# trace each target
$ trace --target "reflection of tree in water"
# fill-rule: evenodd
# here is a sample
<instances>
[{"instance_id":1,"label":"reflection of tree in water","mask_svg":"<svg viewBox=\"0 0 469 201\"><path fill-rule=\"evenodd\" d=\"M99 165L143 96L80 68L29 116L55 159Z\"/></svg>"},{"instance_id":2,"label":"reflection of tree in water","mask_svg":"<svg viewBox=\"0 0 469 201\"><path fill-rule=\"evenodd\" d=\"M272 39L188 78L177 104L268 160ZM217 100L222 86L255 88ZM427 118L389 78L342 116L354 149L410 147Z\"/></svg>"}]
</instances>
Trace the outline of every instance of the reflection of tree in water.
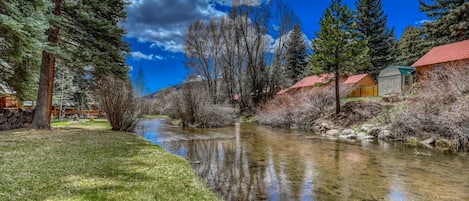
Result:
<instances>
[{"instance_id":1,"label":"reflection of tree in water","mask_svg":"<svg viewBox=\"0 0 469 201\"><path fill-rule=\"evenodd\" d=\"M376 147L365 147L345 143L319 139L309 140L281 131L248 125L241 125L228 132L235 133L227 138L221 139L193 138L189 135L181 140L162 142L163 147L172 152L181 155L192 162L201 161L192 164L199 176L205 179L210 188L221 195L226 200L394 200L399 198L413 200L428 200L435 197L444 198L469 198L465 194L469 181L460 175L467 175L469 163L462 161L449 161L445 157L440 160L434 157L428 159L416 156L411 152L404 150L382 150ZM435 193L433 183L444 189L442 193ZM181 130L172 130L180 136ZM459 185L450 185L454 182Z\"/></svg>"}]
</instances>

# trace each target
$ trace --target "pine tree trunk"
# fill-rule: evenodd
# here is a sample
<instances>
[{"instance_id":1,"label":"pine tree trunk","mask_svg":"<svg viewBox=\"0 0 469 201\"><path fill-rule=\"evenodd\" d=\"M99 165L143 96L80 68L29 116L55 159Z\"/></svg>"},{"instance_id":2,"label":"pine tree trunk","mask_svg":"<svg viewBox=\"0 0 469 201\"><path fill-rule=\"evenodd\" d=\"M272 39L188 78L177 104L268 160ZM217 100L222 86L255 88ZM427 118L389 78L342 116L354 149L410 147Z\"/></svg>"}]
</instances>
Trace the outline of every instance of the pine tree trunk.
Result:
<instances>
[{"instance_id":1,"label":"pine tree trunk","mask_svg":"<svg viewBox=\"0 0 469 201\"><path fill-rule=\"evenodd\" d=\"M335 89L336 105L336 114L337 116L340 112L340 91L339 87L340 77L339 64L336 64L335 71Z\"/></svg>"},{"instance_id":2,"label":"pine tree trunk","mask_svg":"<svg viewBox=\"0 0 469 201\"><path fill-rule=\"evenodd\" d=\"M41 70L37 100L37 103L32 124L33 127L39 129L50 129L50 123L52 103L52 95L54 74L55 62L55 57L51 54L45 51L43 51Z\"/></svg>"},{"instance_id":3,"label":"pine tree trunk","mask_svg":"<svg viewBox=\"0 0 469 201\"><path fill-rule=\"evenodd\" d=\"M43 50L42 58L41 69L39 80L39 86L37 99L37 103L35 109L32 125L33 128L40 129L50 129L51 115L52 103L53 85L54 81L55 61L55 57L53 54ZM47 32L48 38L49 43L58 43L59 27L51 27ZM62 0L52 0L55 4L54 15L59 16L61 12L60 7Z\"/></svg>"}]
</instances>

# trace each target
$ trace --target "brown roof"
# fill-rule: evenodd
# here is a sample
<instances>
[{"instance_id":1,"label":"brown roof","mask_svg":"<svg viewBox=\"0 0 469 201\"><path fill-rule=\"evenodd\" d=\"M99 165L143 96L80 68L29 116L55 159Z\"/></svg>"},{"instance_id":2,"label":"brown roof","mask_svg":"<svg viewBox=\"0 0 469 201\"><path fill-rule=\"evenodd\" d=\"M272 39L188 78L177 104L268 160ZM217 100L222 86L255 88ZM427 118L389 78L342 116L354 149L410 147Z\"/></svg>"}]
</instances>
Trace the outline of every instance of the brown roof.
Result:
<instances>
[{"instance_id":1,"label":"brown roof","mask_svg":"<svg viewBox=\"0 0 469 201\"><path fill-rule=\"evenodd\" d=\"M348 77L344 82L344 84L355 84L359 82L364 78L369 75L367 74L359 74L357 75L353 75Z\"/></svg>"},{"instance_id":2,"label":"brown roof","mask_svg":"<svg viewBox=\"0 0 469 201\"><path fill-rule=\"evenodd\" d=\"M291 89L307 87L313 86L316 84L321 84L326 83L330 80L328 79L334 78L334 74L322 74L318 76L318 75L309 76L304 78L290 87Z\"/></svg>"},{"instance_id":3,"label":"brown roof","mask_svg":"<svg viewBox=\"0 0 469 201\"><path fill-rule=\"evenodd\" d=\"M464 40L466 41L462 41L441 46L435 47L417 61L411 67L415 67L428 65L442 63L452 61L460 60L469 58L469 40Z\"/></svg>"}]
</instances>

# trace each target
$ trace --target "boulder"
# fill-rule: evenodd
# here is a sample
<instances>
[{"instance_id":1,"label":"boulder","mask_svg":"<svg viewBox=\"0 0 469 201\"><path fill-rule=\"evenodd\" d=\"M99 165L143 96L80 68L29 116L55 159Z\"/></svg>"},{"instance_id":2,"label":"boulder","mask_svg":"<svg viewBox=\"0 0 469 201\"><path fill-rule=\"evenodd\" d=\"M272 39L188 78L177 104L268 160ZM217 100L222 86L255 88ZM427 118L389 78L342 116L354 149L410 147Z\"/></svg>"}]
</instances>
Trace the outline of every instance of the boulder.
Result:
<instances>
[{"instance_id":1,"label":"boulder","mask_svg":"<svg viewBox=\"0 0 469 201\"><path fill-rule=\"evenodd\" d=\"M0 124L1 124L7 121L7 119L4 114L0 114Z\"/></svg>"},{"instance_id":2,"label":"boulder","mask_svg":"<svg viewBox=\"0 0 469 201\"><path fill-rule=\"evenodd\" d=\"M421 144L429 146L427 145L434 145L435 143L435 139L431 138L429 138L420 142Z\"/></svg>"},{"instance_id":3,"label":"boulder","mask_svg":"<svg viewBox=\"0 0 469 201\"><path fill-rule=\"evenodd\" d=\"M374 126L370 124L363 124L361 128L361 130L367 132L367 133L370 132L370 131Z\"/></svg>"},{"instance_id":4,"label":"boulder","mask_svg":"<svg viewBox=\"0 0 469 201\"><path fill-rule=\"evenodd\" d=\"M375 136L373 137L378 137L378 136L382 129L378 127L374 127L376 128L372 128L368 133L368 135Z\"/></svg>"},{"instance_id":5,"label":"boulder","mask_svg":"<svg viewBox=\"0 0 469 201\"><path fill-rule=\"evenodd\" d=\"M438 139L437 141L436 139L435 146L438 148L443 150L447 150L447 149L451 148L452 145L451 141L450 141L446 139Z\"/></svg>"},{"instance_id":6,"label":"boulder","mask_svg":"<svg viewBox=\"0 0 469 201\"><path fill-rule=\"evenodd\" d=\"M333 130L328 130L326 133L326 135L333 135L334 136L339 134L341 132L339 130L331 129Z\"/></svg>"},{"instance_id":7,"label":"boulder","mask_svg":"<svg viewBox=\"0 0 469 201\"><path fill-rule=\"evenodd\" d=\"M361 140L369 139L373 139L376 137L366 134L368 133L362 132L361 132L357 134L357 138Z\"/></svg>"},{"instance_id":8,"label":"boulder","mask_svg":"<svg viewBox=\"0 0 469 201\"><path fill-rule=\"evenodd\" d=\"M11 124L15 124L19 121L18 120L15 116L11 116L8 120L9 123Z\"/></svg>"},{"instance_id":9,"label":"boulder","mask_svg":"<svg viewBox=\"0 0 469 201\"><path fill-rule=\"evenodd\" d=\"M341 139L346 140L353 139L357 139L357 135L353 133L349 134L343 134L342 132L342 134L338 136L340 140Z\"/></svg>"},{"instance_id":10,"label":"boulder","mask_svg":"<svg viewBox=\"0 0 469 201\"><path fill-rule=\"evenodd\" d=\"M1 126L1 130L11 130L12 128L11 124L7 122L6 122L2 125Z\"/></svg>"},{"instance_id":11,"label":"boulder","mask_svg":"<svg viewBox=\"0 0 469 201\"><path fill-rule=\"evenodd\" d=\"M392 133L388 130L381 130L378 135L378 139L386 139L390 138L391 134Z\"/></svg>"},{"instance_id":12,"label":"boulder","mask_svg":"<svg viewBox=\"0 0 469 201\"><path fill-rule=\"evenodd\" d=\"M346 129L342 131L341 134L342 135L348 135L353 134L356 132L354 130L350 129Z\"/></svg>"}]
</instances>

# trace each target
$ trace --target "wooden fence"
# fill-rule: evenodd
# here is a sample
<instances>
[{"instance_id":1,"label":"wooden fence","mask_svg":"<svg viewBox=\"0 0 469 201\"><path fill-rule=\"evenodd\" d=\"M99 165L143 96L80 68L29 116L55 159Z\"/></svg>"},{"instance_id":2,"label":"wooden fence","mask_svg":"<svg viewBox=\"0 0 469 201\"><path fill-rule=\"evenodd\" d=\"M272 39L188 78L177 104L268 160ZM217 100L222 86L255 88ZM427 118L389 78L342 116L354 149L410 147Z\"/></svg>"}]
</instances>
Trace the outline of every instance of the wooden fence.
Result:
<instances>
[{"instance_id":1,"label":"wooden fence","mask_svg":"<svg viewBox=\"0 0 469 201\"><path fill-rule=\"evenodd\" d=\"M366 97L377 96L378 94L378 92L377 85L373 86L360 86L358 87L348 95L349 98L356 97Z\"/></svg>"},{"instance_id":2,"label":"wooden fence","mask_svg":"<svg viewBox=\"0 0 469 201\"><path fill-rule=\"evenodd\" d=\"M81 110L69 109L65 109L65 115L68 116L74 115L77 114L83 115L87 117L92 116L98 116L100 112L99 110ZM56 116L58 116L59 112L59 110L58 109L55 109L51 110L51 115Z\"/></svg>"}]
</instances>

